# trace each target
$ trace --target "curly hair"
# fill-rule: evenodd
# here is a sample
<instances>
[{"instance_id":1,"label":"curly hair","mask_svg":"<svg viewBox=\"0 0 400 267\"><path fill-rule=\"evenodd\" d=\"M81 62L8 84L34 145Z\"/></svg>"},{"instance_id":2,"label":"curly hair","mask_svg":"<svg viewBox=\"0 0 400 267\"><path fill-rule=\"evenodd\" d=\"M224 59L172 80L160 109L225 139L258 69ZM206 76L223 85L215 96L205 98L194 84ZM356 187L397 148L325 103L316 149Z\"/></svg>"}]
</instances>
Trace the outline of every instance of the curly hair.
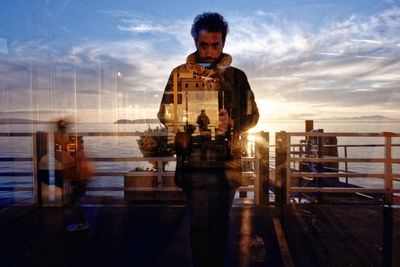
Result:
<instances>
[{"instance_id":1,"label":"curly hair","mask_svg":"<svg viewBox=\"0 0 400 267\"><path fill-rule=\"evenodd\" d=\"M227 34L229 30L228 25L229 24L225 21L223 16L217 13L207 12L204 13L196 16L192 25L191 32L191 34L195 41L197 41L199 36L199 32L202 30L205 30L209 32L221 32L222 34L222 41L225 42L225 39Z\"/></svg>"}]
</instances>

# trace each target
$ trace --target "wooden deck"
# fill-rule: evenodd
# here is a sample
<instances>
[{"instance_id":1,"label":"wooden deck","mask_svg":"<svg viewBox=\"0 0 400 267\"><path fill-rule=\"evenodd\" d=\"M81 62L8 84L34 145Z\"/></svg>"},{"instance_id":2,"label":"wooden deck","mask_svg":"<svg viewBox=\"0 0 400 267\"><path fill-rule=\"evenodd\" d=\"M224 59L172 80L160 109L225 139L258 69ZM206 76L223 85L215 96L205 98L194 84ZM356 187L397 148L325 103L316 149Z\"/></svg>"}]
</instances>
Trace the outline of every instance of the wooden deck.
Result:
<instances>
[{"instance_id":1,"label":"wooden deck","mask_svg":"<svg viewBox=\"0 0 400 267\"><path fill-rule=\"evenodd\" d=\"M159 206L109 205L86 205L84 209L91 225L88 231L69 233L63 229L70 221L69 208L46 208L36 209L7 224L0 227L0 250L1 266L172 266L191 266L187 218L184 206L180 205ZM231 214L231 231L228 255L228 266L400 266L400 209L385 208L375 205L333 205L295 204L280 208L268 207L233 207ZM263 240L264 246L255 246L257 238Z\"/></svg>"}]
</instances>

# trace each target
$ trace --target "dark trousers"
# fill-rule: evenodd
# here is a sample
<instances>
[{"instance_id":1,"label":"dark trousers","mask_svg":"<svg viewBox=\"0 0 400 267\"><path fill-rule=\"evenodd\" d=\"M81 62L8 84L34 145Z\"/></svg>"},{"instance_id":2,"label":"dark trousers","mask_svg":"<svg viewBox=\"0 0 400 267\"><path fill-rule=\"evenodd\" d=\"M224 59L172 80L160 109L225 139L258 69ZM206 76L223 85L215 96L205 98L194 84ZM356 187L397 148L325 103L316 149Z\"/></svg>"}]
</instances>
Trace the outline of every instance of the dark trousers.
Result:
<instances>
[{"instance_id":1,"label":"dark trousers","mask_svg":"<svg viewBox=\"0 0 400 267\"><path fill-rule=\"evenodd\" d=\"M75 181L71 182L71 185L73 189L72 196L72 203L71 201L72 209L72 215L75 222L80 223L84 223L86 222L86 218L84 213L81 207L80 208L80 203L83 197L85 196L86 192L86 187L87 183L86 179L81 181Z\"/></svg>"},{"instance_id":2,"label":"dark trousers","mask_svg":"<svg viewBox=\"0 0 400 267\"><path fill-rule=\"evenodd\" d=\"M192 258L195 266L219 267L223 267L225 263L226 254L229 230L229 215L236 189L229 186L224 169L214 171L206 170L198 171L194 170L184 174L190 180L190 184L184 188L189 217L190 229L190 238L192 254Z\"/></svg>"}]
</instances>

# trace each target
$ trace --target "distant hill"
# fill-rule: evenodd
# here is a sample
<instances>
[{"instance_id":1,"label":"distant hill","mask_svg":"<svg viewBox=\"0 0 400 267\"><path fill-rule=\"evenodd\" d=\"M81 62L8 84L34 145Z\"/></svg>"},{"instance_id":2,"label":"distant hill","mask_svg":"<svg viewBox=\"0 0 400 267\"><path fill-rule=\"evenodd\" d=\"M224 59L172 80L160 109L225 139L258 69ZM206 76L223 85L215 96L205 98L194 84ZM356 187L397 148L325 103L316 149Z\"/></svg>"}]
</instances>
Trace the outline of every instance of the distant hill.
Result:
<instances>
[{"instance_id":1,"label":"distant hill","mask_svg":"<svg viewBox=\"0 0 400 267\"><path fill-rule=\"evenodd\" d=\"M113 123L116 124L134 124L145 123L149 123L154 124L159 123L161 122L157 119L138 119L132 120L124 119L120 119Z\"/></svg>"},{"instance_id":2,"label":"distant hill","mask_svg":"<svg viewBox=\"0 0 400 267\"><path fill-rule=\"evenodd\" d=\"M356 117L338 118L333 120L348 120L352 121L369 122L396 122L400 121L399 119L395 119L379 115L373 115L369 116L362 116Z\"/></svg>"},{"instance_id":3,"label":"distant hill","mask_svg":"<svg viewBox=\"0 0 400 267\"><path fill-rule=\"evenodd\" d=\"M47 121L42 121L26 119L14 118L0 118L0 124L50 124L55 122Z\"/></svg>"}]
</instances>

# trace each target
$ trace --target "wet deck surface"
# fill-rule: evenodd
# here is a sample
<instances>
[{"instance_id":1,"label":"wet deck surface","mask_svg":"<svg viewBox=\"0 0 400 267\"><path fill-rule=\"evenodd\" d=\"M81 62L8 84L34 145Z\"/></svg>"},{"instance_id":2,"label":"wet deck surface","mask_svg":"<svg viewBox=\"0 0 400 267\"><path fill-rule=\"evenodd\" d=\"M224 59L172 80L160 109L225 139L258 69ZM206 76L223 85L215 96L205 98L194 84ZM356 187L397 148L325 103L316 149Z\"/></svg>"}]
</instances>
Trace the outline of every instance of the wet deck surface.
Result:
<instances>
[{"instance_id":1,"label":"wet deck surface","mask_svg":"<svg viewBox=\"0 0 400 267\"><path fill-rule=\"evenodd\" d=\"M69 208L50 208L36 209L13 221L0 227L0 252L1 266L185 266L191 266L187 219L185 208L181 206L148 207L142 206L88 206L84 208L91 226L87 231L69 233L63 229L70 221ZM385 210L381 206L353 205L309 205L287 206L283 209L277 208L233 207L231 214L231 232L228 255L228 266L391 266L400 266L400 209ZM263 247L254 246L257 235L265 242ZM276 223L282 228L281 232Z\"/></svg>"}]
</instances>

